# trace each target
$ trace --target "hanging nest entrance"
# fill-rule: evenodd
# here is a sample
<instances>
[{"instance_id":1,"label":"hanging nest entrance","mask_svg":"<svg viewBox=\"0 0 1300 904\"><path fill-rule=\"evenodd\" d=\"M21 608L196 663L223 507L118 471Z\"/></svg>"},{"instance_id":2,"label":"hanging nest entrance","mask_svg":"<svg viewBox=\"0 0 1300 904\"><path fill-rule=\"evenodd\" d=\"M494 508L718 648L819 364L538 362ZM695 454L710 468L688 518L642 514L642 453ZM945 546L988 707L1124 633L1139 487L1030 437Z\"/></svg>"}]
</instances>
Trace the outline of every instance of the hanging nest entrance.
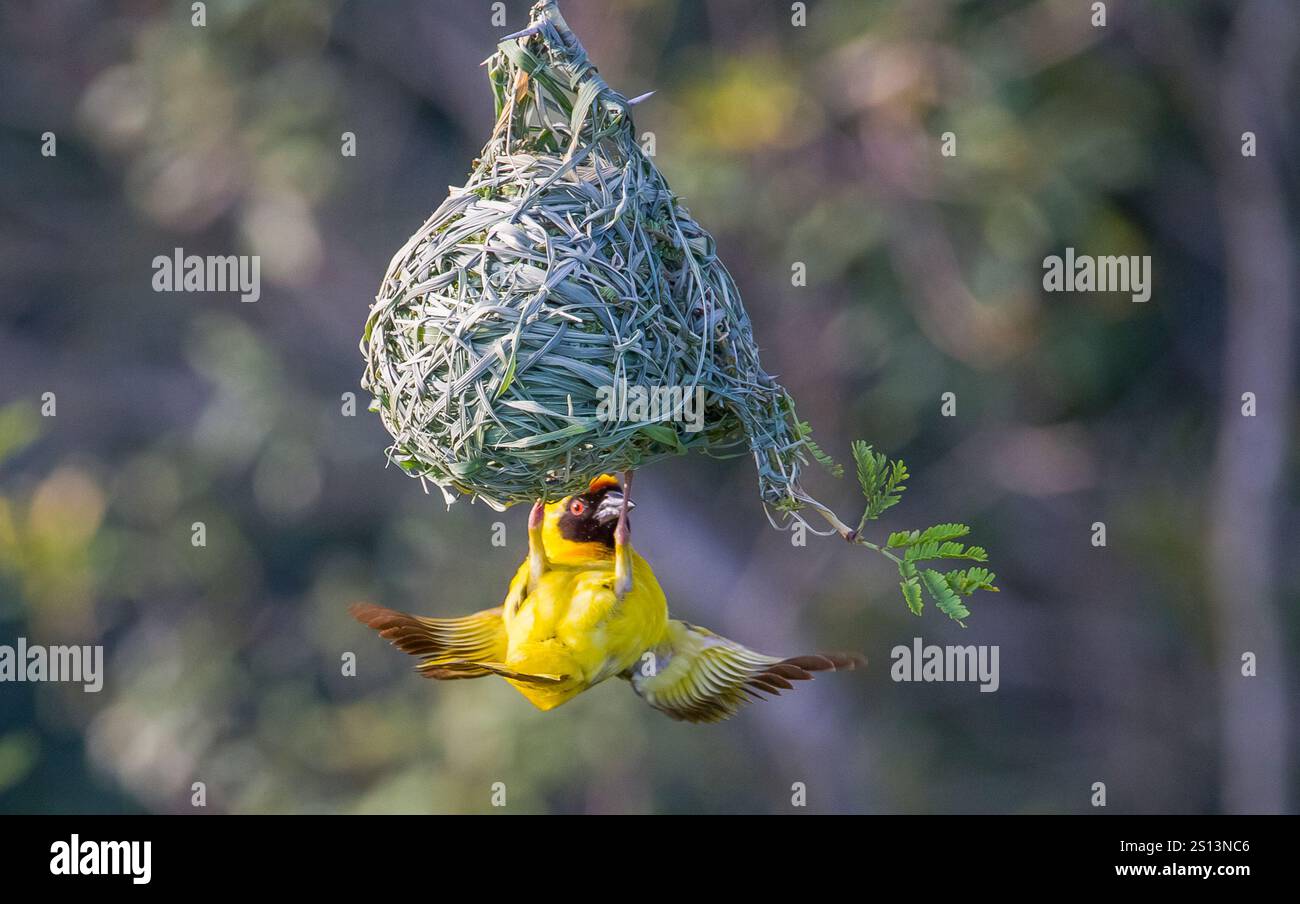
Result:
<instances>
[{"instance_id":1,"label":"hanging nest entrance","mask_svg":"<svg viewBox=\"0 0 1300 904\"><path fill-rule=\"evenodd\" d=\"M458 493L477 497L498 508L541 498L551 501L584 486L594 473L635 469L655 460L693 450L719 455L753 453L764 503L780 511L795 511L807 500L796 484L801 466L818 452L797 420L790 396L764 371L740 295L707 232L694 220L636 141L629 100L604 82L551 0L536 4L526 33L504 40L486 64L497 111L497 123L465 186L456 189L394 256L369 316L361 346L367 360L363 382L394 441L388 454L404 471L439 485L450 502ZM627 418L618 403L637 396L658 399L650 417ZM702 414L687 409L702 400Z\"/></svg>"}]
</instances>

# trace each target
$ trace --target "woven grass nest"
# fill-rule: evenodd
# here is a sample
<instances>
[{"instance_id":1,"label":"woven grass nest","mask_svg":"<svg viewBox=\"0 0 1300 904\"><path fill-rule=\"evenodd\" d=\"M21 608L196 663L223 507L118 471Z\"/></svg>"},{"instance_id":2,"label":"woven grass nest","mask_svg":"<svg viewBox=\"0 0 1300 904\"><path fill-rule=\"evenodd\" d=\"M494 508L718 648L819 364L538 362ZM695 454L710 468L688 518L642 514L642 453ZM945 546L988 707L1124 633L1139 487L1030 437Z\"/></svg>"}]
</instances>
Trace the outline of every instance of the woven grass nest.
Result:
<instances>
[{"instance_id":1,"label":"woven grass nest","mask_svg":"<svg viewBox=\"0 0 1300 904\"><path fill-rule=\"evenodd\" d=\"M762 498L770 512L791 513L814 501L798 488L799 468L822 455L796 417L791 396L764 371L737 286L717 255L713 239L692 217L635 140L630 101L605 83L551 0L533 6L529 29L502 42L487 64L498 120L464 187L456 188L394 256L369 315L361 345L367 363L362 381L393 440L388 456L410 474L440 486L449 503L462 493L499 508L540 498L550 501L583 487L597 473L635 469L655 460L693 450L719 455L753 454ZM601 404L613 390L634 397L638 386L645 393L679 387L678 407L661 406L654 419L601 416ZM685 400L703 398L702 430L683 422Z\"/></svg>"}]
</instances>

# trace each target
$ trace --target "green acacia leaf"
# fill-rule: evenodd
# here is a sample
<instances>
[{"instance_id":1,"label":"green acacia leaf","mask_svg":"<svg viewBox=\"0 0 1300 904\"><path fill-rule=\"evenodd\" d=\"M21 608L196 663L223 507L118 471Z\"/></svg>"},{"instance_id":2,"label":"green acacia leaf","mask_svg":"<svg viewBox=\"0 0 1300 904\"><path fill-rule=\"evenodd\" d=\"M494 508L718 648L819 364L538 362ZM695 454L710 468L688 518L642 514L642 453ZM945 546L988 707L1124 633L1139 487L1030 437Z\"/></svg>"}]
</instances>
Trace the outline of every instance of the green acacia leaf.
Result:
<instances>
[{"instance_id":1,"label":"green acacia leaf","mask_svg":"<svg viewBox=\"0 0 1300 904\"><path fill-rule=\"evenodd\" d=\"M904 548L914 544L918 540L920 535L918 531L899 531L890 534L886 544L886 546L893 548Z\"/></svg>"},{"instance_id":2,"label":"green acacia leaf","mask_svg":"<svg viewBox=\"0 0 1300 904\"><path fill-rule=\"evenodd\" d=\"M890 531L883 546L876 546L862 538L858 541L895 560L901 579L899 587L910 612L921 615L925 596L929 596L941 612L965 627L963 620L971 614L962 599L982 590L996 592L995 575L986 568L974 567L942 573L932 568L920 568L920 564L933 560L959 560L985 562L988 554L983 547L966 544L959 539L970 535L971 529L967 524L952 522L938 524L919 530ZM867 503L858 528L859 535L867 523L898 503L910 477L905 464L900 460L892 461L863 441L855 441L851 446L858 481Z\"/></svg>"},{"instance_id":3,"label":"green acacia leaf","mask_svg":"<svg viewBox=\"0 0 1300 904\"><path fill-rule=\"evenodd\" d=\"M958 623L963 619L969 616L970 612L950 585L943 574L933 569L927 569L920 574L921 581L938 608Z\"/></svg>"},{"instance_id":4,"label":"green acacia leaf","mask_svg":"<svg viewBox=\"0 0 1300 904\"><path fill-rule=\"evenodd\" d=\"M883 512L899 502L909 475L902 461L890 462L884 454L873 451L871 446L862 441L855 441L852 446L858 480L868 503L860 524L880 517Z\"/></svg>"},{"instance_id":5,"label":"green acacia leaf","mask_svg":"<svg viewBox=\"0 0 1300 904\"><path fill-rule=\"evenodd\" d=\"M920 533L920 540L928 542L929 541L942 542L954 540L970 533L970 527L966 525L957 523L933 525Z\"/></svg>"},{"instance_id":6,"label":"green acacia leaf","mask_svg":"<svg viewBox=\"0 0 1300 904\"><path fill-rule=\"evenodd\" d=\"M796 421L796 430L806 449L820 465L834 477L842 477L844 472L843 467L821 448L812 438L812 428L806 421Z\"/></svg>"},{"instance_id":7,"label":"green acacia leaf","mask_svg":"<svg viewBox=\"0 0 1300 904\"><path fill-rule=\"evenodd\" d=\"M922 538L907 546L904 555L909 561L923 561L935 559L963 559L982 562L987 560L987 553L982 547L974 546L968 547L957 541L936 542L924 540L924 533Z\"/></svg>"},{"instance_id":8,"label":"green acacia leaf","mask_svg":"<svg viewBox=\"0 0 1300 904\"><path fill-rule=\"evenodd\" d=\"M903 596L909 608L914 615L920 616L923 608L922 593L918 578L914 575L910 578L900 583Z\"/></svg>"},{"instance_id":9,"label":"green acacia leaf","mask_svg":"<svg viewBox=\"0 0 1300 904\"><path fill-rule=\"evenodd\" d=\"M998 592L998 588L993 583L997 576L987 569L977 567L964 570L956 570L943 575L951 588L961 596L969 596L980 590Z\"/></svg>"},{"instance_id":10,"label":"green acacia leaf","mask_svg":"<svg viewBox=\"0 0 1300 904\"><path fill-rule=\"evenodd\" d=\"M931 542L927 543L921 543L919 542L907 547L905 554L905 558L909 561L922 561L934 558L938 555L939 544Z\"/></svg>"}]
</instances>

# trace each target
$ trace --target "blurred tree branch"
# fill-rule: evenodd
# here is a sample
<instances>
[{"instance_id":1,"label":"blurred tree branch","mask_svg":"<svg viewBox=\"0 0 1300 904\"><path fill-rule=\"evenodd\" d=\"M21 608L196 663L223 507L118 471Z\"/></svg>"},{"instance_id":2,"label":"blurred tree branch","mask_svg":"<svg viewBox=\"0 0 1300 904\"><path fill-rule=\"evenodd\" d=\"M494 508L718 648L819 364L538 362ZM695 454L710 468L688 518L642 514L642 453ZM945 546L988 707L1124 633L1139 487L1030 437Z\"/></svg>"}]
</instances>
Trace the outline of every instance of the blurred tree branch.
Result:
<instances>
[{"instance_id":1,"label":"blurred tree branch","mask_svg":"<svg viewBox=\"0 0 1300 904\"><path fill-rule=\"evenodd\" d=\"M1300 25L1291 6L1279 0L1254 0L1237 5L1221 60L1215 61L1188 19L1174 18L1156 4L1147 5L1144 26L1131 33L1137 47L1159 63L1198 130L1215 177L1226 274L1226 314L1221 407L1215 460L1208 487L1210 521L1206 537L1213 600L1216 611L1220 721L1222 808L1233 813L1280 812L1288 805L1288 665L1278 609L1276 528L1284 462L1294 408L1292 314L1296 302L1295 235L1288 221L1283 173L1285 137L1276 116L1293 81L1300 43ZM1241 394L1252 391L1260 405L1258 417L1243 417ZM1244 157L1239 146L1245 131L1257 133L1257 157ZM1243 677L1241 657L1247 650L1257 657L1258 677Z\"/></svg>"}]
</instances>

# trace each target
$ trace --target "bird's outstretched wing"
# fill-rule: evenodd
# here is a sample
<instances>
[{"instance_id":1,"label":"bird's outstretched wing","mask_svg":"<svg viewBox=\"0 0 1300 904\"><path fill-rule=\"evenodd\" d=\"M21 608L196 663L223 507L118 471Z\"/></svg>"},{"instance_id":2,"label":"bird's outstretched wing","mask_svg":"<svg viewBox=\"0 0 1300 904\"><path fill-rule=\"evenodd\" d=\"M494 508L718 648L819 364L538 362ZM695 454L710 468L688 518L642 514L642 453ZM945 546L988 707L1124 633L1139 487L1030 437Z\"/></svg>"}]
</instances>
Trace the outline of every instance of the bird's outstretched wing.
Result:
<instances>
[{"instance_id":1,"label":"bird's outstretched wing","mask_svg":"<svg viewBox=\"0 0 1300 904\"><path fill-rule=\"evenodd\" d=\"M500 663L506 656L507 639L500 606L460 618L434 618L414 616L369 603L355 603L349 610L353 617L375 630L400 650L423 658L417 669L425 676L444 680L481 677L490 674L502 674Z\"/></svg>"},{"instance_id":2,"label":"bird's outstretched wing","mask_svg":"<svg viewBox=\"0 0 1300 904\"><path fill-rule=\"evenodd\" d=\"M828 653L782 658L763 655L704 629L679 620L669 620L663 641L625 674L638 695L655 708L675 719L693 722L719 722L733 715L746 703L793 688L792 681L811 679L816 671L851 670L866 663L865 657L859 654Z\"/></svg>"}]
</instances>

